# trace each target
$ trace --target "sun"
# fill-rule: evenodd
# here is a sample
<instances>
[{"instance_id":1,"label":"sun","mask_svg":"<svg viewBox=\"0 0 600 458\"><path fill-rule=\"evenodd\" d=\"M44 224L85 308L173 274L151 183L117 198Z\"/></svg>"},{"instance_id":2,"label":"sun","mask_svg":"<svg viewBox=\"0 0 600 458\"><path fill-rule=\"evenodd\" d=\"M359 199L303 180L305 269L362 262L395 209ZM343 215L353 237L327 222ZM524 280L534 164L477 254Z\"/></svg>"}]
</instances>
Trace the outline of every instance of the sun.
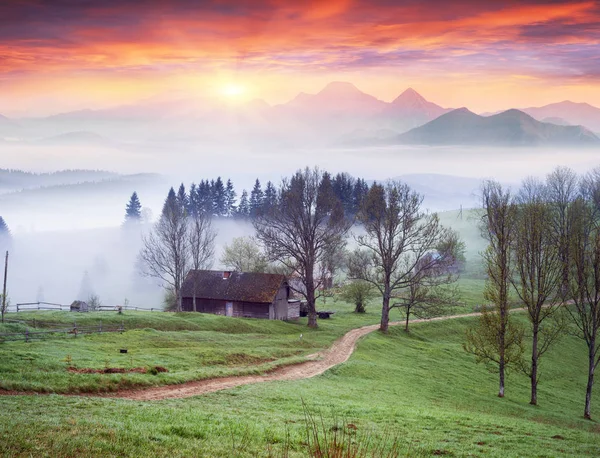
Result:
<instances>
[{"instance_id":1,"label":"sun","mask_svg":"<svg viewBox=\"0 0 600 458\"><path fill-rule=\"evenodd\" d=\"M238 98L244 94L245 92L245 87L239 84L231 83L222 87L221 91L224 96L228 98L232 98L233 99Z\"/></svg>"}]
</instances>

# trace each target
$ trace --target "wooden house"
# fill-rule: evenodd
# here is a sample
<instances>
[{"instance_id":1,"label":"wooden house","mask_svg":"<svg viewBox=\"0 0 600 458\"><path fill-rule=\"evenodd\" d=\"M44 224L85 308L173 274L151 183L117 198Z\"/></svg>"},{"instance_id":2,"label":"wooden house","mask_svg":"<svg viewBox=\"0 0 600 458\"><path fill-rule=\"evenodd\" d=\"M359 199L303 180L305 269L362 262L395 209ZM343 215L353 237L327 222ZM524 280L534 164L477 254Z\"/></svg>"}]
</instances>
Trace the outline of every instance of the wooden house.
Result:
<instances>
[{"instance_id":1,"label":"wooden house","mask_svg":"<svg viewBox=\"0 0 600 458\"><path fill-rule=\"evenodd\" d=\"M182 311L192 311L237 317L244 317L285 320L299 318L299 308L297 303L293 301L288 302L290 298L290 290L285 276L276 274L222 271L193 270L188 273L182 287Z\"/></svg>"}]
</instances>

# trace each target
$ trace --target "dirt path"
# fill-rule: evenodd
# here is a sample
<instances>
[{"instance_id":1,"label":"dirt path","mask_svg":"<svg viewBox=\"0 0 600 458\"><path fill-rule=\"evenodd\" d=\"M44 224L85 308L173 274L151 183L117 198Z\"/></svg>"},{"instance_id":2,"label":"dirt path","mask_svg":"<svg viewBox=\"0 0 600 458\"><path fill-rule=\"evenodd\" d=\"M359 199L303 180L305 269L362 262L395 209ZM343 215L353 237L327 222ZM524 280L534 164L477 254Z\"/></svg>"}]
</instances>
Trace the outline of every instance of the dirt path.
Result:
<instances>
[{"instance_id":1,"label":"dirt path","mask_svg":"<svg viewBox=\"0 0 600 458\"><path fill-rule=\"evenodd\" d=\"M104 394L76 394L76 396L117 398L146 401L190 397L232 388L239 386L265 382L307 379L321 374L333 367L347 361L354 351L357 343L360 338L378 329L380 325L371 325L351 330L338 340L328 349L314 355L309 356L309 361L279 368L265 375L235 376L187 382L181 384L156 387L123 390ZM438 317L427 320L411 320L410 324L432 321L439 321L466 317L479 316L480 312L467 314ZM0 390L0 395L35 395L40 393L27 392L7 391ZM389 322L390 326L404 325L404 321ZM514 311L523 309L514 309Z\"/></svg>"},{"instance_id":2,"label":"dirt path","mask_svg":"<svg viewBox=\"0 0 600 458\"><path fill-rule=\"evenodd\" d=\"M275 370L266 375L237 376L188 382L176 385L171 385L133 390L125 390L105 395L106 397L148 401L175 398L183 398L200 395L244 385L275 381L282 381L306 379L319 375L331 368L348 360L352 354L359 339L365 335L378 329L380 325L371 325L351 330L338 340L327 350L315 355L316 359L290 366L283 367ZM413 320L410 324L428 321L438 321L480 315L479 313L439 317L428 320ZM397 325L404 324L404 322L393 322L389 325Z\"/></svg>"}]
</instances>

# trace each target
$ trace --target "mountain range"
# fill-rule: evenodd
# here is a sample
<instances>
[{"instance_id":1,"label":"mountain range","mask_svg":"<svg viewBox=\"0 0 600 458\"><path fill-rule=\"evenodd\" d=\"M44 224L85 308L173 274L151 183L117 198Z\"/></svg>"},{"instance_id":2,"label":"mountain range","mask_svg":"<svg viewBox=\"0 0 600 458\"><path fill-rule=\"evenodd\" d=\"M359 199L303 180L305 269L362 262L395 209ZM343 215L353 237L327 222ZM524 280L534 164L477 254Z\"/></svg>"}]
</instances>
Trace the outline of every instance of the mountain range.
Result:
<instances>
[{"instance_id":1,"label":"mountain range","mask_svg":"<svg viewBox=\"0 0 600 458\"><path fill-rule=\"evenodd\" d=\"M512 109L492 116L480 116L464 108L451 111L420 127L416 128L396 137L396 142L404 144L442 145L478 145L501 146L553 146L600 145L600 139L594 133L582 126L567 126L541 122L521 110Z\"/></svg>"},{"instance_id":2,"label":"mountain range","mask_svg":"<svg viewBox=\"0 0 600 458\"><path fill-rule=\"evenodd\" d=\"M221 143L260 144L276 146L295 145L325 145L388 143L465 144L514 144L593 144L598 138L588 130L600 132L600 109L585 103L564 102L481 116L464 109L445 108L427 100L410 87L389 103L363 92L348 82L331 82L316 94L301 93L288 102L272 106L260 99L243 104L233 104L217 97L185 97L180 94L173 98L154 97L137 103L99 110L81 110L39 118L21 118L15 121L0 115L0 138L17 137L27 141L52 139L53 143L93 140L98 144L100 138L106 139L105 145L156 143Z\"/></svg>"}]
</instances>

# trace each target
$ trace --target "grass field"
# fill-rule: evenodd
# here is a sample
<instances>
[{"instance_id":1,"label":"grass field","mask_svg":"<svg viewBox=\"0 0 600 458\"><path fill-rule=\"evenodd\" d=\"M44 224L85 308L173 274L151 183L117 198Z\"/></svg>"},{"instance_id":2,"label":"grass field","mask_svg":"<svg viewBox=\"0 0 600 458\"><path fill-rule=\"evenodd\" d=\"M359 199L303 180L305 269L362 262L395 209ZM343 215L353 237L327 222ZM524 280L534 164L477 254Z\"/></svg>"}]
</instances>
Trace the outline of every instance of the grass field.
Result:
<instances>
[{"instance_id":1,"label":"grass field","mask_svg":"<svg viewBox=\"0 0 600 458\"><path fill-rule=\"evenodd\" d=\"M509 373L505 399L496 398L498 378L461 349L466 328L476 319L462 318L456 320L413 324L408 335L399 327L391 328L388 336L375 332L363 338L349 361L312 379L243 386L193 398L147 402L79 396L0 396L0 456L112 456L307 457L309 450L305 413L314 415L322 437L342 432L355 443L383 444L384 450L397 444L401 456L559 457L564 456L600 456L600 423L582 419L586 377L586 350L582 341L568 335L541 360L541 380L538 394L539 406L529 406L529 381L522 373ZM123 322L128 332L0 344L0 389L62 393L105 392L121 388L158 385L219 376L264 372L279 365L297 362L329 345L348 330L380 321L380 304L373 300L363 315L352 314L352 305L330 300L318 308L337 310L331 320L320 320L318 330L307 329L305 318L295 323L230 318L207 315L139 312L74 314L62 312L19 313L19 319L43 321L46 327L71 323L74 316L80 326ZM484 246L471 219L448 212L441 215L443 221L456 228L467 242L467 270L459 281L464 307L453 312L469 312L482 303L483 280L478 254ZM67 364L83 368L166 366L169 372L156 374L84 374L67 372ZM592 413L600 419L600 390L595 386ZM20 329L18 324L0 326L0 332ZM128 348L128 354L119 354L119 348ZM394 309L392 319L402 318Z\"/></svg>"},{"instance_id":2,"label":"grass field","mask_svg":"<svg viewBox=\"0 0 600 458\"><path fill-rule=\"evenodd\" d=\"M349 361L313 379L246 386L189 399L147 402L78 397L46 396L0 397L0 452L5 456L73 456L92 455L115 456L307 456L303 401L313 414L323 415L325 429L331 433L333 426L356 425L351 434L372 436L376 440L389 441L395 436L401 447L401 456L598 456L600 452L600 423L582 420L585 380L585 353L582 343L573 337L566 337L543 361L538 407L528 406L528 379L517 373L509 374L506 399L497 399L497 377L476 364L461 348L465 328L473 319L465 318L451 321L414 324L410 335L395 327L386 335L373 333L364 338ZM255 325L253 320L228 319L231 330L223 327L222 347L244 334L238 331ZM307 335L305 328L283 323L269 323L266 338L273 337L277 347L292 335L282 331L288 326ZM313 334L331 337L351 322L340 314ZM175 340L184 348L192 331L175 332L133 331L132 335L147 332L156 338ZM84 340L95 341L93 336L64 341L74 354ZM32 376L23 370L21 378ZM201 315L191 321L207 319ZM363 318L371 322L375 315Z\"/></svg>"},{"instance_id":3,"label":"grass field","mask_svg":"<svg viewBox=\"0 0 600 458\"><path fill-rule=\"evenodd\" d=\"M366 314L353 314L351 304L330 301L320 307L335 310L334 319L320 321L318 330L307 329L305 318L295 322L270 321L253 319L235 320L226 317L193 313L126 312L122 315L112 312L99 312L84 314L61 312L36 312L13 314L8 317L32 322L33 318L47 327L66 326L75 320L79 326L97 325L100 321L105 326L123 323L127 331L123 333L108 333L37 340L27 343L21 341L0 343L0 389L60 393L113 391L117 389L169 384L222 376L261 373L282 365L300 362L308 355L328 347L350 329L379 322L378 306L368 306ZM161 366L167 369L167 373L85 374L66 371L70 365L78 369L132 368ZM0 325L0 332L19 330L20 324ZM122 348L129 350L125 355L118 352Z\"/></svg>"}]
</instances>

